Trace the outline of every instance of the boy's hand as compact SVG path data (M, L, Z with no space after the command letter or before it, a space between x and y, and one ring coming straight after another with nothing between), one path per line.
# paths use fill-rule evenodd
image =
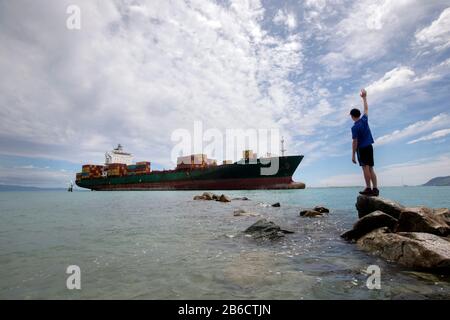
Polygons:
M361 90L360 94L361 98L365 99L367 97L367 93L365 89L361 89Z
M356 160L355 156L353 154L352 159L352 161L355 165L357 163Z

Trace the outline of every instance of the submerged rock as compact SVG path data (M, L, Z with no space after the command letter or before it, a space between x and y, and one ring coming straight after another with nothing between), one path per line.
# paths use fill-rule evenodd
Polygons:
M428 233L441 236L445 236L450 235L450 227L447 222L445 218L446 213L444 210L448 211L448 209L440 209L434 210L429 208L423 207L419 207L417 208L407 208L402 211L399 218L398 225L395 231L398 232L421 232Z
M324 213L328 213L331 211L327 208L322 206L317 206L313 208L313 210L319 212L323 214Z
M238 197L231 199L234 200L241 200L246 201L251 200L249 198L245 197Z
M250 217L260 216L259 214L252 212L246 212L248 211L241 209L237 209L239 210L235 210L233 214L235 216L252 216Z
M384 227L373 231L361 238L357 241L358 247L364 250L380 256L390 261L396 262L406 267L413 268L436 270L446 272L450 272L450 242L433 234L410 232L393 233L389 232L388 228Z
M322 217L323 215L324 214L320 212L315 210L303 210L302 212L301 210L299 215L302 217L311 217L309 218L316 217Z
M281 205L278 201L277 203L272 204L272 207L281 207Z
M249 234L256 239L266 239L275 240L284 237L285 234L289 233L293 233L293 231L283 229L279 226L272 222L265 219L261 219L256 222L245 230L244 233Z
M195 196L194 196L193 200L206 200L203 196L197 195Z
M358 211L359 219L375 211L381 211L391 216L396 219L398 219L401 213L405 208L397 202L379 197L371 197L362 195L357 197L356 208Z
M397 220L389 215L386 214L380 211L375 211L365 216L360 219L354 224L353 229L346 232L340 236L345 239L350 241L357 240L368 233L372 231L383 227L387 227L389 231L394 231L397 224Z
M231 202L230 198L227 196L223 194L215 201L226 202Z

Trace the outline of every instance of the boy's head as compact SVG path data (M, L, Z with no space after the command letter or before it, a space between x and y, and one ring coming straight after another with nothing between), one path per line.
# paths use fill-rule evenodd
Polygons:
M355 121L359 120L359 119L361 115L361 113L359 109L358 109L355 108L350 111L350 115L353 121Z

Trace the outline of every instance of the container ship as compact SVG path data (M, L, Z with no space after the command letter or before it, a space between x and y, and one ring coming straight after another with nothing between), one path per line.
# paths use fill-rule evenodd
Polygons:
M82 172L76 174L76 185L82 188L98 191L164 190L240 190L263 189L302 189L306 186L302 183L297 183L292 180L292 176L303 159L303 155L285 156L283 151L283 156L258 158L250 149L243 152L243 158L237 162L225 161L218 165L216 160L208 159L206 154L197 154L177 158L177 167L172 170L151 170L151 162L142 162L132 163L132 155L124 151L120 143L116 148L105 154L105 165L99 165L86 164L82 166ZM271 175L263 174L264 170L268 170L272 163L278 164L278 170L272 170Z

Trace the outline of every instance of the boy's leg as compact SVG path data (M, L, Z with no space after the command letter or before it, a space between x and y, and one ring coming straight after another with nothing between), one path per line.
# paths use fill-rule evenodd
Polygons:
M377 177L376 175L373 167L370 167L370 172L372 184L374 189L377 189L378 188L377 181Z
M365 165L361 167L363 171L364 177L366 184L366 188L372 189L371 188L371 184L370 182L372 177L370 167Z

